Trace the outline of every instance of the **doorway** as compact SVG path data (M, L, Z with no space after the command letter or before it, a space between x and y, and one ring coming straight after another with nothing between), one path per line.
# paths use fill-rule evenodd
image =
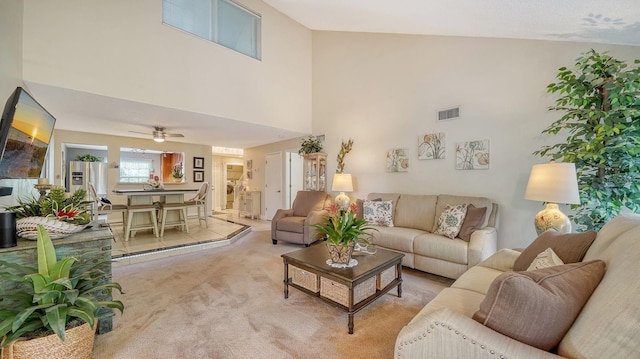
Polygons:
M265 215L267 219L272 219L278 209L283 208L282 177L283 170L282 165L282 152L277 152L275 153L270 153L266 155L265 174Z
M286 171L285 182L286 196L285 201L287 208L291 208L297 192L303 189L303 166L304 160L303 156L299 155L296 150L289 150L285 155L287 164Z

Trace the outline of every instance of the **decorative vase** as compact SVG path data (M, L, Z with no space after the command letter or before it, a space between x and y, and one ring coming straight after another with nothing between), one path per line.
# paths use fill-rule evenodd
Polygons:
M351 241L346 245L342 244L338 244L328 243L326 244L329 251L330 258L333 263L342 264L347 264L350 262L354 248L355 242Z
M173 177L174 182L178 183L182 182L182 177Z
M74 233L81 231L86 228L87 225L78 225L58 220L53 218L39 217L29 217L21 218L16 220L16 231L18 236L25 239L33 240L37 240L37 225L39 224L43 226L48 233L51 239L57 239L64 238Z
M63 342L55 333L44 337L25 340L16 340L2 349L2 359L38 359L42 358L67 359L90 359L92 355L95 333L98 324L96 319L93 330L88 323L69 329L65 330L65 339Z

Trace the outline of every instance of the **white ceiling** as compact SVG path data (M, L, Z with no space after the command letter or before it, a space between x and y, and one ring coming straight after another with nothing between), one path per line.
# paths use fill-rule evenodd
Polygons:
M640 0L263 0L268 4L312 30L395 33L569 41L579 41L640 46ZM185 142L237 148L246 148L304 135L296 132L173 109L63 89L46 85L28 83L28 89L58 120L55 128L151 139L152 126L164 126L167 132L183 133L185 138L169 138L168 141ZM149 136L135 134L128 131L148 132ZM173 119L180 118L179 126Z

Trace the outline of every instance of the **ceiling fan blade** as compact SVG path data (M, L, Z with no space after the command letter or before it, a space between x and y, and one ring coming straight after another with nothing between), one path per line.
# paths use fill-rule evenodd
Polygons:
M152 133L146 132L133 131L129 130L128 132L147 135L152 135Z
M178 134L164 133L164 136L167 137L184 137L184 135L182 134Z

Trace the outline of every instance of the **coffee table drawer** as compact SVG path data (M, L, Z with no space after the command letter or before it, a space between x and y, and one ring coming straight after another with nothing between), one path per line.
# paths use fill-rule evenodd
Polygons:
M395 265L385 270L376 276L377 278L377 289L380 290L384 289L385 287L395 279L396 279L397 274L396 273L396 267Z
M347 286L333 281L322 276L320 279L320 295L338 303L348 307L349 303L349 290ZM376 276L374 276L354 287L354 298L353 303L354 305L376 293Z
M318 293L320 288L319 283L319 277L315 274L301 269L291 265L289 267L292 273L292 283L293 283L309 290L315 293Z

